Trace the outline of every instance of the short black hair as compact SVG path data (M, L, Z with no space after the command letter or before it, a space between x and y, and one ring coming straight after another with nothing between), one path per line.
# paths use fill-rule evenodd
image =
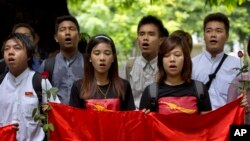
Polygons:
M17 25L16 23L12 29L12 33L16 32L17 29L21 27L24 27L30 30L30 32L34 40L36 37L36 33L34 29L30 24L26 23L18 23Z
M164 68L163 57L164 59L165 55L172 51L175 48L179 46L181 47L184 57L183 67L181 71L182 80L183 80L186 82L191 82L192 66L192 62L190 52L190 44L189 44L187 39L178 35L179 34L169 34L171 35L167 38L164 38L164 39L159 49L158 56L158 61L157 65L159 70L158 71L158 80L156 80L160 83L164 83L164 82L167 77L167 73Z
M26 49L27 57L31 59L28 60L28 66L31 70L32 68L33 61L32 57L33 59L34 50L34 46L30 38L24 34L20 33L12 33L4 40L1 52L4 53L5 45L8 40L13 39L13 40L20 41Z
M55 33L57 33L59 26L59 24L63 22L64 21L69 21L73 22L76 26L78 31L80 31L80 27L78 22L76 18L70 15L62 15L64 16L57 17L55 25Z
M204 20L203 26L203 30L205 31L206 25L207 23L212 21L216 21L224 23L224 24L226 31L227 35L229 35L230 23L228 18L225 14L218 12L216 13L212 13L206 16Z
M164 26L161 20L155 16L151 15L146 15L148 16L144 16L140 21L137 28L137 32L138 34L141 27L142 26L146 24L154 24L158 29L161 37L167 37L169 36L169 32L168 31Z

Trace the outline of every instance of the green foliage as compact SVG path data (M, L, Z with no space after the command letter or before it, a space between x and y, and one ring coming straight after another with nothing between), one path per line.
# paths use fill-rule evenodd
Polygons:
M38 108L34 108L32 112L32 117L34 117L36 115Z
M228 11L231 11L229 12L233 11L233 9L239 5L241 5L246 1L244 0L206 0L206 4L210 4L208 5L213 6L225 5L227 7Z
M132 56L138 55L138 47L136 46L137 30L137 25L140 19L145 15L152 14L160 18L170 33L178 29L182 29L193 35L197 35L199 40L203 41L203 20L206 15L212 12L222 12L229 16L231 23L229 45L233 43L236 40L243 43L246 39L250 32L250 20L249 1L241 0L203 0L205 1L197 0L127 0L68 0L68 6L72 15L76 16L80 24L82 32L86 32L91 36L102 33L107 34L113 38L118 52L119 65ZM230 11L230 7L233 7Z
M49 123L50 124L45 124L43 127L43 129L45 132L54 131L54 127L53 124Z
M55 98L56 100L56 95L58 91L58 88L54 87L50 88L52 89L46 90L47 97L50 98L52 95L54 100Z

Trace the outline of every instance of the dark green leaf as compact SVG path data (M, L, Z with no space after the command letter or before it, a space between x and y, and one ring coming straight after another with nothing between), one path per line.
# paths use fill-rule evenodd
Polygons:
M39 108L34 108L32 112L32 116L34 119L34 117L37 112L37 109Z
M47 93L47 98L49 99L51 96L51 94L49 90Z
M40 121L40 115L38 114L37 113L34 117L34 121L37 122L39 119Z
M44 115L40 115L40 120L42 121L46 121L46 116Z
M48 124L44 124L43 127L44 132L47 133L49 129L49 125Z
M58 92L58 88L54 87L53 86L50 90L51 93L56 94Z

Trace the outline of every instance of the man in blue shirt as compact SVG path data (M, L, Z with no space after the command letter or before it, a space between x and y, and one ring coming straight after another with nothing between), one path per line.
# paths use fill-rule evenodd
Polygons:
M60 52L54 56L45 60L41 66L40 71L46 71L50 72L49 77L53 78L50 80L53 86L58 88L58 92L57 94L61 102L62 103L68 105L70 96L71 88L73 84L73 82L82 78L83 76L83 56L78 50L78 44L80 40L80 28L78 23L74 16L66 15L64 16L58 17L56 21L55 32L55 39L58 44L59 44L60 48ZM46 69L46 63L50 60L55 60L51 63L53 63L53 70L51 71Z

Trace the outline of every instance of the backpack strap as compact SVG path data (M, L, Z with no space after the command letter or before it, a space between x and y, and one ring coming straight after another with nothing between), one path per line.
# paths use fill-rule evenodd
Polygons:
M152 111L156 111L158 108L157 104L158 106L158 83L155 82L149 85L150 104L150 110Z
M52 85L52 79L54 68L55 63L55 59L56 55L51 57L50 57L45 60L44 69L44 71L48 71L49 75L48 80L49 78L49 80Z
M204 84L200 81L194 80L195 87L197 96L197 102L198 110L200 113L200 109L202 98L202 96L203 98L205 94L204 89Z
M42 87L41 83L42 79L40 73L36 72L35 72L34 76L33 74L32 83L33 87L37 95L39 104L39 109L40 113L44 112L42 110L42 105L41 107L42 103Z
M135 58L128 60L127 64L126 65L126 79L129 80L129 75L131 71L135 61Z
M195 87L198 99L200 99L203 94L204 96L204 92L203 83L199 81L195 80L194 79Z
M42 103L42 87L41 83L42 79L39 73L37 72L35 72L34 76L33 74L32 83L33 87L37 95L39 101L39 105L43 104Z

